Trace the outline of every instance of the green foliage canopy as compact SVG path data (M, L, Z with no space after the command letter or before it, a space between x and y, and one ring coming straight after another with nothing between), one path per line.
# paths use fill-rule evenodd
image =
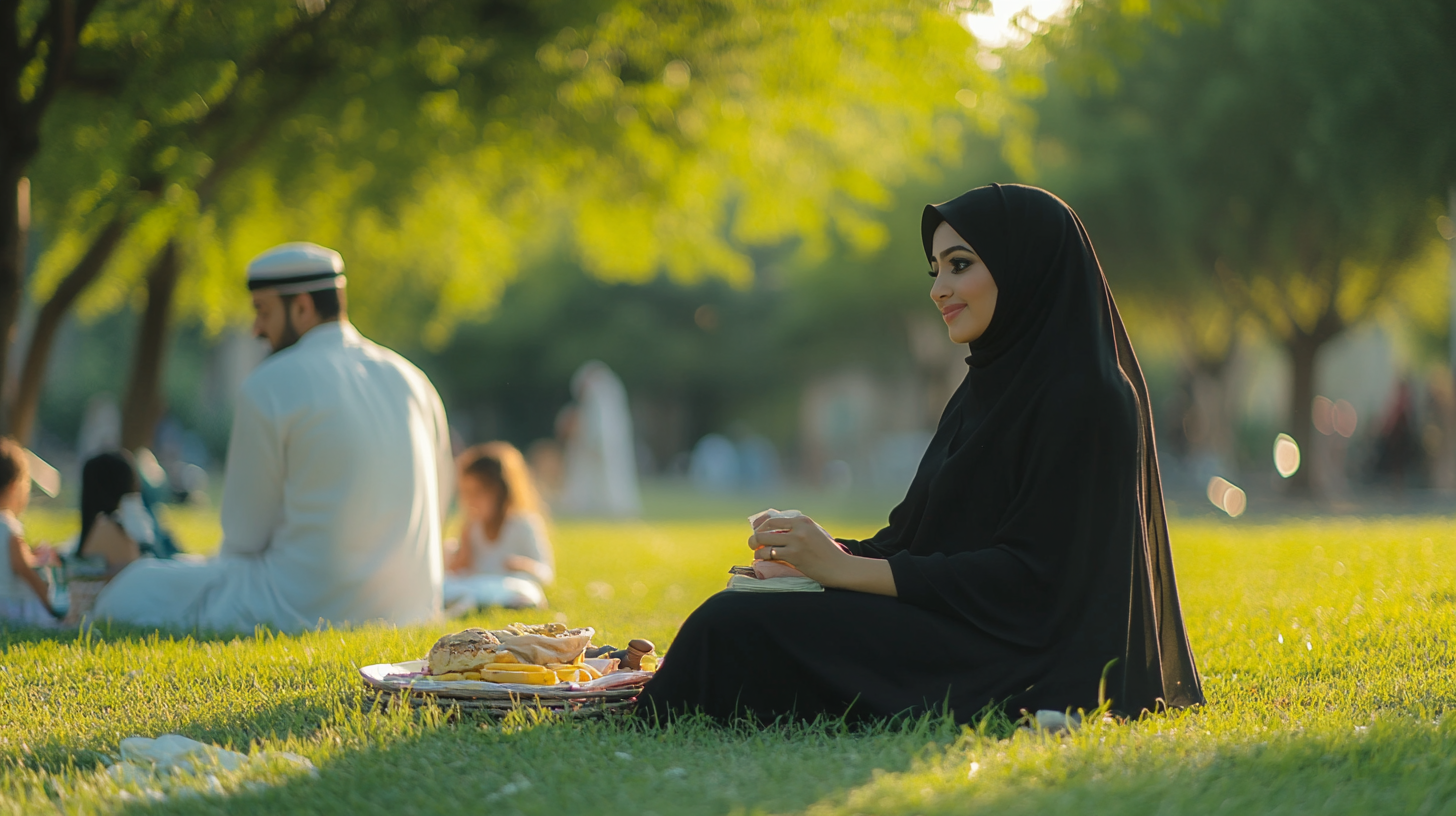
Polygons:
M110 96L75 94L55 121L36 175L52 240L33 291L43 295L79 255L119 190L155 187L159 193L118 253L114 268L81 305L85 314L102 314L131 302L148 259L169 238L181 241L189 270L176 295L183 311L216 330L243 314L238 284L246 258L275 242L307 238L340 247L350 265L355 318L384 339L442 344L460 321L485 316L518 270L568 247L572 258L604 281L644 282L662 272L678 283L720 278L745 287L753 278L752 247L792 243L807 257L824 257L835 241L868 253L886 241L881 216L896 185L958 159L966 131L1016 132L1018 103L1001 78L976 65L976 44L950 10L932 2L731 0L712 3L622 1L591 15L523 4L510 19L486 19L479 10L419 1L397 12L370 0L336 0L314 17L281 0L226 4L179 0L129 6L136 20L110 10L87 35L139 66L119 73L126 89ZM213 191L203 184L241 128L197 128L228 105L270 118L247 155ZM259 51L301 26L294 62L253 69ZM85 163L65 164L78 149L89 152Z

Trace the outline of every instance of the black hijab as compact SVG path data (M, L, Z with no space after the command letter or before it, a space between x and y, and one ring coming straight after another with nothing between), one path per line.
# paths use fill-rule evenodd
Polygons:
M862 542L846 542L854 553L888 558L901 601L943 612L969 625L968 648L980 641L1016 655L1003 688L1012 708L1094 708L1104 688L1114 710L1127 713L1202 703L1201 685L1182 621L1174 578L1147 386L1085 229L1071 208L1047 191L1019 185L990 185L924 210L921 235L929 258L935 229L945 221L982 257L998 288L996 308L985 332L970 344L968 375L949 402L909 491L879 535Z
M99 454L88 460L83 466L81 497L81 531L79 541L83 546L99 514L116 512L123 495L140 491L139 477L131 455L123 450Z

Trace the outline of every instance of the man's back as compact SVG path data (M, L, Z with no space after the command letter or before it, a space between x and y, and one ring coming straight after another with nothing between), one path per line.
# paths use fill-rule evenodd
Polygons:
M222 510L224 537L220 555L251 574L223 599L216 624L242 613L288 629L315 626L321 620L337 624L382 620L402 624L427 619L439 611L441 578L440 543L443 503L449 492L452 465L444 414L438 396L424 375L393 352L367 341L347 324L327 323L308 332L298 343L265 361L245 383L235 419Z

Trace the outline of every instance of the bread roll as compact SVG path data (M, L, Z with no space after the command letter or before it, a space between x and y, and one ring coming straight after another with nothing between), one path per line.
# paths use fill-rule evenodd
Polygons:
M454 673L473 672L494 661L496 651L500 649L500 641L484 629L472 628L441 637L431 649L427 659L431 675Z

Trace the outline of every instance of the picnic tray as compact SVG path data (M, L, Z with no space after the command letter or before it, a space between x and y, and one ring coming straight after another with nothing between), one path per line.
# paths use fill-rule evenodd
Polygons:
M565 683L549 686L498 683L468 680L440 681L426 676L427 660L417 660L391 664L375 664L359 669L367 690L365 702L383 705L406 703L414 708L433 706L453 712L492 715L501 715L524 708L535 708L568 717L589 718L628 713L635 707L638 694L652 676L651 672L618 672L586 683Z

